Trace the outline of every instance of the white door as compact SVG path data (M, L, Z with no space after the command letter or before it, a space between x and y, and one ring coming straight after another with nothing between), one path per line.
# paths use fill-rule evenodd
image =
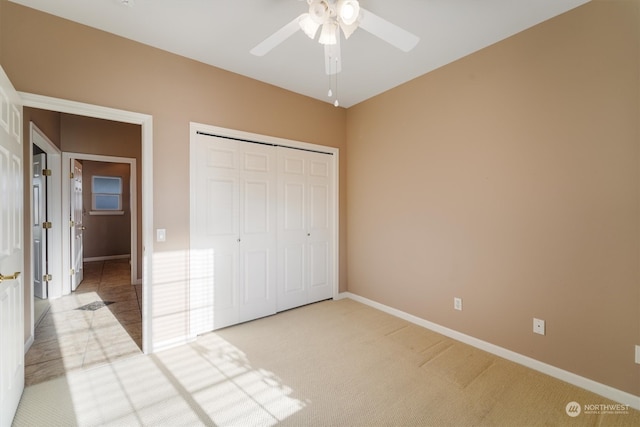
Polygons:
M275 313L276 305L276 153L273 147L258 145L204 135L197 135L191 153L192 180L191 211L191 258L190 262L191 284L190 310L191 314L191 331L193 335Z
M278 163L278 259L278 297L277 310L281 311L307 304L308 297L307 282L308 271L307 258L307 237L308 203L305 152L288 149L279 148Z
M274 147L251 143L238 142L240 154L240 246L240 322L247 321L276 313L276 296L277 273L276 269L277 243L277 224L276 220L277 210L277 153Z
M329 299L333 296L333 282L331 274L333 261L332 244L333 226L331 221L333 208L332 170L333 160L331 155L319 153L307 152L307 180L308 202L307 237L308 293L308 303Z
M333 160L331 155L279 147L278 166L278 295L277 311L280 311L333 297L333 288L331 271L333 257L331 244L333 232L332 216L334 193L332 175Z
M70 220L71 262L72 260L71 285L74 292L83 280L83 232L85 228L83 225L83 196L82 165L79 161L74 159L73 162L73 177L71 178L70 199L71 207L70 212L71 216Z
M33 156L33 177L32 181L33 187L32 207L33 211L33 270L34 294L36 298L45 299L48 297L47 281L43 278L47 273L47 230L44 226L47 220L46 207L46 178L43 174L43 170L47 169L46 160L46 154L41 153Z
M4 71L0 67L0 227L0 311L0 426L10 426L24 387L24 291L21 272L24 271L23 246L23 182L22 109L17 95Z

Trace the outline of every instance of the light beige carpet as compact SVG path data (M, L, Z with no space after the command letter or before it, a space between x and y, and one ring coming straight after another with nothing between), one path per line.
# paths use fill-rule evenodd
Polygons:
M535 426L541 425L618 426L640 426L640 412L630 409L619 414L582 413L576 417L567 416L566 405L573 401L585 405L614 403L604 398L432 332L353 301L345 300L318 303L202 336L196 342L149 356L137 356L108 365L80 371L26 388L14 422L15 426L63 425L166 426L212 425L225 426L267 426L279 424L298 426Z

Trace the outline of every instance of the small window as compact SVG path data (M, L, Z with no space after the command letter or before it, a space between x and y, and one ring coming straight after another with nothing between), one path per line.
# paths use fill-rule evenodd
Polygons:
M122 177L92 176L92 211L122 211Z

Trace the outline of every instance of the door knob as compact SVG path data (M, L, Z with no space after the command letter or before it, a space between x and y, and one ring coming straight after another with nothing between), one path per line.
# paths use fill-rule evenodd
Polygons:
M80 230L84 230L82 231L86 230L86 227L85 226L81 226L80 229Z
M0 282L4 281L5 280L14 280L18 278L21 273L20 272L16 272L12 275L9 275L7 276L0 274Z

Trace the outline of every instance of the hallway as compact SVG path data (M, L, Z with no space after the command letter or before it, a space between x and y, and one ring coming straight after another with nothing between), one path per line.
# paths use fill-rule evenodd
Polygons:
M50 307L35 329L35 340L25 357L25 386L42 382L63 375L68 372L85 369L104 364L126 357L142 354L142 285L131 285L129 259L84 263L84 279L76 291L70 295L50 301Z

